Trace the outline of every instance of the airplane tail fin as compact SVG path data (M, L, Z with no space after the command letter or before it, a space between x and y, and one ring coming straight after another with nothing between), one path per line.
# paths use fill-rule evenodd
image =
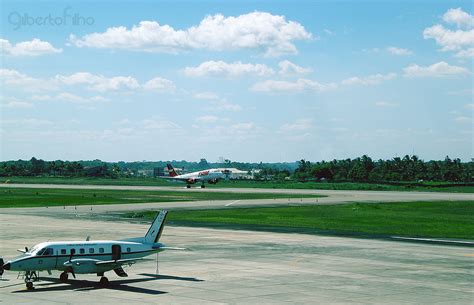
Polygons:
M178 176L178 175L172 165L168 163L167 166L170 178L171 177L173 177Z
M162 210L156 217L146 234L144 239L146 243L150 243L150 244L158 242L161 236L164 226L166 218L168 211Z

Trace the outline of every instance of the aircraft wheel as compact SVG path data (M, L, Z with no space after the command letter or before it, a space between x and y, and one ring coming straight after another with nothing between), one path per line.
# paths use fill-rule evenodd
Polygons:
M103 287L107 287L109 283L109 281L107 277L101 277L100 282L100 286Z
M189 185L186 186L188 189L191 188L191 185L187 184Z
M27 290L31 290L34 289L33 284L33 282L27 282L26 285Z
M63 271L60 275L60 280L62 283L66 283L68 279L68 273L64 272Z
M201 185L201 188L205 188L205 185Z

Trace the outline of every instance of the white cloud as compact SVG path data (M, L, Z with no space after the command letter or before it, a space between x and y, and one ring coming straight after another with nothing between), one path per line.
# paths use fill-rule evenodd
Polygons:
M87 72L79 72L67 76L61 75L56 75L54 79L60 83L71 85L88 85L88 89L102 92L112 90L132 90L140 87L138 81L134 78L130 76L117 76L109 78L105 77L101 75L97 75Z
M466 58L473 58L474 56L474 48L468 48L470 49L462 50L461 50L455 54L455 57Z
M312 119L302 118L304 119L299 119L292 123L287 123L281 126L280 129L283 132L297 132L306 131L312 128L313 128Z
M456 117L455 120L456 122L461 123L470 123L472 119L470 117L462 116L458 116L460 117Z
M138 51L159 52L175 52L192 49L204 49L217 51L241 49L257 49L264 50L266 56L276 56L284 54L296 54L297 50L294 41L311 39L312 36L300 23L286 20L285 16L274 15L264 12L254 12L234 17L226 17L220 14L205 17L198 25L182 30L177 30L169 25L161 25L155 21L143 21L129 29L123 26L108 28L104 33L91 33L80 38L70 35L70 41L78 47L109 48L114 49L125 49Z
M18 56L37 56L49 54L61 53L64 50L55 48L48 42L40 40L35 38L34 40L20 42L13 45L6 39L0 39L0 46L2 53L7 55Z
M226 112L230 111L233 112L237 112L242 110L241 106L237 104L228 102L225 98L223 98L219 97L219 95L213 92L201 92L193 95L194 98L202 100L206 100L209 101L209 106L205 108L206 110L214 112L217 111L221 111Z
M104 103L110 100L106 98L101 96L95 96L87 97L81 96L67 92L62 92L55 95L34 95L31 99L38 101L55 101L72 103L77 104L91 104Z
M286 75L304 74L308 73L312 71L312 69L299 66L287 60L283 60L285 61L280 61L278 65L280 68L279 74Z
M474 37L474 17L464 11L460 8L455 9L449 9L443 16L444 21L449 24L454 24L458 27L455 30L451 30L440 24L437 24L427 28L423 32L424 39L434 39L441 48L442 51L457 51L456 57L473 57Z
M196 121L202 123L214 123L220 120L219 119L217 116L209 115L204 115L206 116L201 116L196 118Z
M182 129L182 127L175 123L167 120L165 120L158 118L153 117L151 118L142 120L136 123L139 127L144 129L147 130L152 130L165 131L172 130L176 131Z
M235 77L245 75L251 75L264 76L271 75L275 72L270 68L263 64L257 64L243 63L239 61L232 63L227 63L223 61L207 61L202 63L196 67L187 67L183 70L185 75L191 77L213 76L220 77Z
M387 101L380 101L375 103L375 105L378 107L393 107L398 106L398 104L389 102Z
M410 50L405 48L400 48L392 46L390 47L388 47L387 50L388 52L394 55L401 56L406 56L411 55L414 53Z
M173 82L164 78L156 77L146 82L142 86L135 77L127 76L118 76L108 77L87 72L79 72L68 75L57 75L51 78L35 78L19 72L15 70L5 69L0 69L0 79L4 85L15 86L31 91L53 91L63 89L69 86L81 86L91 90L103 93L113 91L128 91L142 88L142 89L162 91L173 91L175 87ZM37 99L43 98L48 99L48 95L36 95Z
M456 30L451 30L447 29L442 25L435 25L425 29L423 33L425 39L435 39L436 43L442 47L441 51L449 51L458 50L465 47L472 47L474 44L474 30L465 31L460 29Z
M449 64L443 61L424 67L414 64L408 66L403 69L406 77L441 77L460 74L466 74L470 72L467 69L462 67L449 65Z
M447 23L455 24L459 27L472 28L474 27L474 16L471 15L465 12L460 8L455 8L457 9L449 9L443 16L443 20Z
M23 127L36 127L48 125L53 125L53 122L49 120L40 119L34 118L25 118L21 119L7 119L2 121L3 124L13 125L17 125Z
M222 100L218 100L212 101L212 107L211 107L207 110L218 111L228 111L237 112L242 110L242 108L240 105L228 102L224 99L220 99Z
M173 82L167 79L159 77L156 77L146 82L143 86L146 89L150 90L167 91L173 91L175 88Z
M468 103L470 104L466 104L465 107L466 108L472 110L474 110L474 103Z
M58 86L54 83L43 79L35 78L19 72L15 70L7 69L0 69L0 79L2 84L10 86L16 86L20 87L25 90L37 91L48 90L53 90Z
M194 98L198 99L211 100L215 100L219 99L219 97L216 93L212 92L201 92L193 95Z
M2 102L2 105L7 108L18 109L29 109L34 107L33 103L15 100L8 100L10 101L6 101Z
M371 85L375 85L379 84L384 81L389 80L396 78L396 73L390 73L385 75L381 74L377 74L371 75L364 77L353 77L346 79L341 82L342 85L361 85L366 86Z
M335 35L336 34L332 31L328 29L323 29L323 32L328 35L333 36L331 35Z
M252 86L251 90L255 91L264 92L299 92L307 90L319 92L322 92L334 89L338 86L333 83L326 84L322 84L316 81L301 78L296 81L292 82L293 81L269 80L264 81L256 83Z

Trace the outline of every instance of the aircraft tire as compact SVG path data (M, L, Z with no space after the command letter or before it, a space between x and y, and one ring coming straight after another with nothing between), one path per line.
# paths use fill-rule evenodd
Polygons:
M101 287L107 287L109 283L109 281L107 277L101 277L100 282L99 282Z
M66 283L68 280L68 273L64 272L63 271L60 275L60 280L62 283Z
M33 290L34 289L33 282L27 282L26 285L27 290Z

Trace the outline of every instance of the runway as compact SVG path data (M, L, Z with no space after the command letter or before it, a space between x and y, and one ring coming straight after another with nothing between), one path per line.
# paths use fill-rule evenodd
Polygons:
M0 283L0 303L5 304L216 304L464 304L472 304L474 297L473 290L474 252L472 248L405 243L373 240L293 234L222 230L166 226L161 241L170 246L185 247L190 250L162 252L159 258L159 275L155 276L156 266L155 258L128 268L129 278L123 279L112 273L108 274L111 284L109 289L99 289L96 275L80 275L68 284L61 284L56 280L59 274L55 271L50 279L35 283L36 290L27 292L22 281L16 279L17 273L5 273ZM28 215L0 214L0 230L1 234L0 253L7 259L17 254L16 249L48 240L80 240L89 235L94 239L115 239L145 235L148 225L87 220L54 218ZM50 277L45 272L42 276Z
M224 200L177 202L155 202L131 204L89 205L61 207L22 208L16 209L0 208L0 213L42 215L62 215L66 216L83 215L144 210L172 209L221 208L248 207L274 206L320 204L342 204L350 202L396 202L419 201L466 200L474 200L473 194L467 193L414 192L374 191L317 190L299 189L218 188L195 188L190 190L183 187L124 186L73 185L32 184L0 184L4 188L44 188L67 189L96 189L119 190L177 191L188 192L217 192L295 194L311 194L328 196L320 198L309 198L238 200Z

